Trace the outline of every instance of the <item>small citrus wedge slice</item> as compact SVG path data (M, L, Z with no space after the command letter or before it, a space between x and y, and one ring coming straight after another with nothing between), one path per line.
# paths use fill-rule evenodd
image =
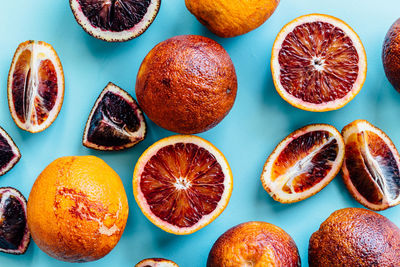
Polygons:
M271 67L273 79L276 89L283 99L295 107L305 110L318 112L339 109L352 100L360 91L366 78L367 66L367 60L365 50L359 37L346 23L339 19L328 15L316 14L311 14L296 18L283 27L276 38L273 46L271 60Z
M21 157L20 151L12 139L3 128L0 127L0 176L4 175L5 174L10 170L17 164Z
M136 264L135 267L179 267L177 264L172 261L160 258L152 258L148 259L145 259Z
M396 205L400 204L400 157L396 148L388 136L382 131L365 120L356 120L343 128L342 133L345 144L345 159L342 168L344 182L352 196L361 204L370 209L378 211L383 210Z
M183 135L177 135L160 140L148 148L139 159L136 165L133 178L133 190L135 198L144 215L153 223L165 231L179 235L190 234L206 226L219 216L228 204L231 195L233 183L232 173L228 163L223 154L209 142L197 136Z
M18 255L25 253L30 243L30 232L27 223L27 202L25 198L17 189L10 187L1 187L0 190L0 252Z
M264 188L276 201L283 203L291 203L300 201L310 197L322 190L339 172L344 158L344 143L342 137L335 127L325 124L312 124L299 129L292 133L282 141L279 144L268 158L266 162L261 176L261 180Z
M92 36L99 39L110 42L121 42L130 40L144 33L154 20L158 13L161 4L161 0L69 0L71 9L74 15L76 20L84 30Z
M89 148L100 150L120 150L132 147L143 140L146 135L146 123L143 114L136 101L124 90L110 82L101 93L93 107L86 124L83 137L83 145Z
M63 102L64 92L64 76L62 66L58 56L56 52L51 45L41 41L27 41L20 44L15 53L10 69L8 79L8 99L10 111L13 119L19 128L33 133L40 132L48 128L54 122L60 111Z

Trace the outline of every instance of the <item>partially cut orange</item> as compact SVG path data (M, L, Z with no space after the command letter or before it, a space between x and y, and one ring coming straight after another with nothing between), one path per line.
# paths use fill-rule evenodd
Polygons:
M43 131L51 125L58 115L63 102L64 90L64 76L62 66L58 56L56 52L51 45L41 41L27 41L20 44L15 53L10 69L8 79L8 96L9 108L13 119L19 128L34 133Z
M345 158L342 169L343 173L343 179L348 189L354 198L360 203L366 207L373 210L383 210L396 205L400 204L400 157L398 152L392 141L383 131L364 120L357 120L344 127L342 133L345 144Z
M367 60L365 50L359 37L346 23L339 19L328 15L318 14L311 14L296 18L283 27L276 38L273 46L271 60L271 67L273 79L276 89L283 99L295 107L305 110L318 112L339 109L352 100L360 91L366 78L367 66Z
M223 154L209 142L197 136L185 135L177 135L160 140L148 148L139 159L136 165L133 178L133 190L135 198L144 215L155 225L168 232L179 235L190 234L206 226L219 216L228 204L232 190L233 182L231 169Z
M150 259L145 259L136 264L135 267L180 267L174 262L166 259L158 258L148 258Z
M275 149L266 161L261 177L262 184L267 192L277 201L284 203L291 203L300 201L312 196L324 188L339 172L344 158L344 143L341 135L334 126L324 124L309 125L297 130L284 139Z

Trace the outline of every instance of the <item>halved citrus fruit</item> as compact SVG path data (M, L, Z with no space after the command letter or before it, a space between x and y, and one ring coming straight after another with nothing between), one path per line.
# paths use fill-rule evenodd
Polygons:
M346 23L339 19L328 15L316 14L311 14L296 18L283 27L276 38L273 46L271 60L271 67L273 79L276 89L283 99L295 107L305 110L318 112L339 109L352 100L360 91L366 78L367 66L367 60L365 50L359 37Z
M352 195L357 201L366 207L373 210L383 210L396 205L400 204L400 157L398 151L388 136L382 131L365 120L357 120L344 127L342 133L345 144L345 159L342 168L344 182Z
M164 259L160 258L149 258L151 259L146 259L141 261L134 266L136 267L179 267L177 264L169 260Z
M110 82L101 93L96 102L88 118L84 132L83 141L83 145L89 148L100 150L119 150L129 148L144 140L146 133L146 122L143 114L135 100L124 90Z
M59 58L56 52L51 45L41 41L27 41L20 44L15 53L10 69L8 79L8 99L11 115L18 127L32 133L40 132L48 128L54 121L58 115L63 102L64 92L64 75L62 66Z
M292 133L282 141L279 144L268 158L264 166L261 179L264 189L277 201L284 203L291 203L300 201L312 196L322 190L339 172L344 158L344 143L341 135L334 126L324 124L312 124L299 129Z
M20 151L12 139L3 128L0 127L0 176L4 175L6 173L10 170L17 164L21 157Z
M79 23L84 30L92 36L99 39L110 42L123 42L137 37L144 33L154 20L158 13L161 4L161 0L70 0L70 6L77 22Z
M209 142L197 136L183 135L178 135L162 139L148 148L139 159L136 165L133 178L133 190L135 198L144 215L155 225L168 232L179 235L190 234L206 226L222 213L229 201L232 190L233 182L231 169L223 154Z

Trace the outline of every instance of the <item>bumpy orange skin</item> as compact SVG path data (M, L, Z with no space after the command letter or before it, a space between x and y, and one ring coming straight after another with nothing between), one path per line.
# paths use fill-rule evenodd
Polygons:
M394 22L394 23L389 30L385 38L383 46L382 59L386 76L395 89L400 93L400 18Z
M311 236L309 244L309 266L400 266L400 229L385 217L379 214L365 209L355 208L347 208L336 211L325 221L321 224L320 229Z
M301 266L300 258L296 244L288 234L280 228L274 225L264 222L248 222L236 226L230 229L219 238L213 246L210 252L207 263L207 267L229 267L244 266L265 267L263 266L290 267Z
M190 134L203 132L217 125L230 111L235 101L237 90L237 79L235 69L230 57L223 47L216 42L208 38L194 35L185 35L171 38L159 44L151 50L142 63L137 76L136 87L136 94L138 102L147 116L158 125L170 131L185 134Z
M45 253L59 260L71 262L82 262L93 261L101 258L110 252L118 242L125 228L129 209L126 194L122 183L118 175L102 160L93 156L84 156L82 157L66 157L60 158L51 163L39 176L33 186L29 197L27 209L28 225L34 241Z
M247 33L261 26L274 12L280 1L281 0L201 0L184 0L189 11L206 27L215 34L221 37L233 37Z

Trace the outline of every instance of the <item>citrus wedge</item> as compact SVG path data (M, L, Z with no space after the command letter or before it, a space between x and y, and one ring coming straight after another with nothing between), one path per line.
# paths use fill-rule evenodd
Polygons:
M27 41L20 44L15 53L10 69L8 79L8 96L9 108L13 119L19 128L33 133L40 132L48 128L54 121L58 115L63 102L64 92L64 76L62 67L58 55L51 45L41 41Z
M231 195L233 182L231 169L223 154L209 142L197 136L179 135L162 139L154 144L145 151L139 159L136 165L133 178L133 190L135 198L144 215L155 225L168 232L179 235L190 234L206 226L222 213L229 201Z
M108 151L113 150L120 150L130 148L143 141L146 135L146 124L144 116L136 101L124 90L110 82L104 89L96 101L87 121L82 141L83 145L89 148Z
M388 136L382 131L365 120L357 120L344 127L342 133L345 144L345 158L342 169L343 173L343 180L351 194L357 201L366 207L373 210L383 210L396 205L400 204L400 157L396 148Z
M0 127L0 176L4 175L5 174L9 171L17 164L21 157L20 151L12 139L3 128Z
M265 190L277 201L284 203L291 203L300 201L312 196L321 190L339 173L344 157L344 145L342 137L335 127L325 124L316 124L306 126L292 133L279 144L268 158L266 162L261 176L261 180Z
M339 19L328 15L316 14L311 14L296 18L283 27L276 38L272 49L271 66L273 80L277 91L285 101L298 108L305 110L318 112L339 109L352 100L360 91L366 78L367 66L366 53L359 37L346 23Z

